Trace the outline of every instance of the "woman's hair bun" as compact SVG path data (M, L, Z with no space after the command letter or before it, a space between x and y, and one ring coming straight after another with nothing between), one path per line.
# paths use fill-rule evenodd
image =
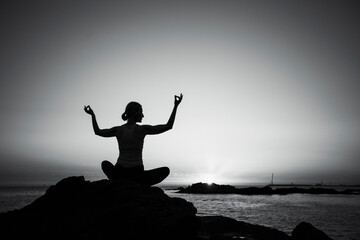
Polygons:
M126 112L124 112L121 117L124 121L128 120L128 116L127 116Z

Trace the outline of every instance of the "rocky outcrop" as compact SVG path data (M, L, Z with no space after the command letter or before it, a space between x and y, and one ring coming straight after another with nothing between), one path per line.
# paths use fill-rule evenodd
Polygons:
M2 239L84 239L88 240L107 239L182 239L186 240L197 239L244 239L261 240L318 239L319 233L325 234L313 227L301 225L294 230L292 237L276 229L251 224L220 216L208 216L200 217L196 216L196 209L192 203L180 198L172 198L168 196L159 187L149 187L131 182L112 182L108 180L102 180L93 182L85 181L84 177L69 177L50 187L44 195L22 209L0 214L0 229Z
M196 208L190 203L180 198L169 198L160 188L143 186L132 182L122 183L116 183L105 180L93 182L85 181L83 177L71 177L62 180L54 186L50 187L45 194L23 209L5 213L0 215L0 225L2 229L2 236L6 235L9 237L4 239L111 239L190 239L195 237L198 229L198 221L196 217Z
M292 239L297 240L305 240L303 239L310 240L330 240L332 239L328 236L326 234L309 223L305 222L301 222L300 224L296 226L291 235L292 235Z
M203 183L199 182L201 183L196 183L191 185L186 188L179 189L178 193L206 194L230 194L253 195L273 195L275 194L282 195L298 193L303 194L348 194L346 195L353 194L357 194L360 192L357 190L350 190L338 191L334 189L328 188L307 188L309 189L294 187L284 188L280 188L272 189L270 186L258 187L236 188L230 185L219 185L214 183L212 184Z

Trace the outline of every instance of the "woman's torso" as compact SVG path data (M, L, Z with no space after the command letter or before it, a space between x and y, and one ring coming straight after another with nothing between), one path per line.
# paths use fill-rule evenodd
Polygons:
M125 124L117 128L117 132L116 137L118 142L119 152L119 156L117 162L120 166L127 167L143 166L142 154L143 146L145 135L142 127L136 124L129 125Z

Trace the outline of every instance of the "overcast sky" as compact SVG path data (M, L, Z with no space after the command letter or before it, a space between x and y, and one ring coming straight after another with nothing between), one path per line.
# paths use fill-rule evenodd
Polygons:
M123 124L121 116L128 101L140 101L144 110L143 124L159 124L167 121L172 109L174 94L184 94L173 130L161 135L145 137L144 156L145 169L163 166L169 166L172 172L165 183L211 181L226 183L268 182L275 173L275 182L314 183L322 181L329 183L360 183L360 4L356 1L250 1L2 1L0 9L0 113L0 182L53 182L70 175L83 175L90 180L105 178L100 169L100 162L105 159L115 163L118 153L116 138L101 138L93 134L90 116L84 113L83 105L91 105L96 114L100 127L105 128Z

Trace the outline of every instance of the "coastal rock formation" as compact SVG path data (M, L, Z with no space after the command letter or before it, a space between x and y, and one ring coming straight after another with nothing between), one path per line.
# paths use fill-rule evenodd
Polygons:
M198 227L198 221L196 217L196 208L190 203L180 198L169 198L160 188L143 186L132 182L122 183L116 183L105 180L93 182L85 181L83 177L69 177L50 187L45 194L29 205L19 210L9 212L0 215L1 236L7 235L6 239L148 239L190 239L195 237Z
M350 190L338 191L334 189L328 188L299 188L297 187L279 188L274 189L269 186L259 187L236 188L230 185L219 185L214 183L210 184L199 182L201 183L196 183L191 185L186 188L182 188L177 192L181 193L204 194L230 194L253 195L272 195L277 194L282 195L298 193L305 194L348 194L346 195L353 194L358 194L359 190Z
M199 217L195 215L197 211L193 204L181 198L168 197L159 187L149 187L131 182L112 182L108 180L102 180L93 182L85 181L84 177L70 177L62 180L48 189L44 195L22 209L0 214L0 228L2 239L82 239L86 240L105 239L213 239L232 239L236 238L258 240L317 239L320 231L310 225L300 226L295 229L292 237L276 229L251 224L220 216L209 216Z
M301 240L305 239L310 240L331 240L331 238L326 235L326 234L309 223L305 222L301 222L298 226L296 226L291 235L294 240Z

